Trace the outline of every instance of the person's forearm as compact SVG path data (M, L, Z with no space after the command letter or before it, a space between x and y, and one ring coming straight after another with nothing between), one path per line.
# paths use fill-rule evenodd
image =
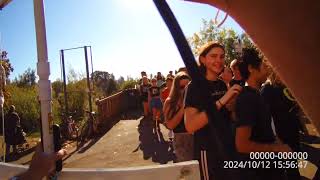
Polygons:
M216 108L218 111L224 106L220 100L218 100L215 102Z
M186 116L185 123L186 131L187 129L188 133L192 133L200 129L205 126L208 122L208 117L205 111L202 112L195 113L191 116Z
M171 129L172 130L180 123L183 118L184 114L184 109L185 108L181 107L178 112L179 113L177 113L173 116L174 117L170 119L166 119L165 123L167 128Z

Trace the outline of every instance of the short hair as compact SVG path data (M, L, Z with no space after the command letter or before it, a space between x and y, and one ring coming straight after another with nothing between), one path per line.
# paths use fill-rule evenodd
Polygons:
M177 73L180 72L187 72L187 68L185 67L181 67L179 68Z
M169 81L167 80L172 81L173 81L174 77L173 77L169 75L166 77L166 81Z
M250 74L249 70L248 69L249 65L256 69L260 69L259 68L263 61L262 59L263 59L261 55L257 49L255 48L244 48L242 54L242 55L239 61L239 70L241 75L244 80L246 80L249 78Z

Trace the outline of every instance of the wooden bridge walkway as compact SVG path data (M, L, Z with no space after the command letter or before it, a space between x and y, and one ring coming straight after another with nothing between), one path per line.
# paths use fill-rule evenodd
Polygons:
M145 119L142 117L134 119L122 119L115 125L104 135L100 138L91 140L82 147L72 153L72 155L64 161L64 167L83 168L107 168L132 167L150 165L172 163L174 158L174 154L167 137L168 131L165 127L161 125L161 133L158 134L153 132L151 119Z

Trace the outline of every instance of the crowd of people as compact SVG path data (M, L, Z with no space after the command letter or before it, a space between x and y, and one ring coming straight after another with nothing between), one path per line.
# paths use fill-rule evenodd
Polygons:
M225 65L225 50L222 44L214 42L209 42L200 49L198 61L199 69L205 79L205 85L201 84L192 80L185 68L181 68L175 75L170 72L165 79L159 71L154 78L148 79L146 72L141 72L141 78L140 91L145 117L152 117L155 130L160 128L159 124L164 118L164 126L174 133L173 144L177 162L192 160L198 160L200 165L201 178L205 180L229 177L236 179L300 179L298 167L283 169L275 167L271 168L246 168L240 171L223 171L223 163L230 159L238 161L250 160L249 155L253 152L299 152L299 134L302 129L299 117L299 107L291 94L258 50L254 48L244 48L242 54L229 65ZM296 162L297 158L288 160ZM278 159L268 159L272 162Z
M225 64L225 50L222 44L214 42L208 42L199 50L198 67L201 74L205 80L201 82L193 81L185 68L181 68L173 75L172 70L165 78L159 71L155 77L148 78L146 71L141 72L141 78L139 86L144 118L153 123L153 132L161 132L159 124L163 123L170 131L169 138L173 136L173 144L176 162L192 160L199 160L201 180L224 179L274 179L281 180L287 179L291 180L300 179L299 167L279 168L272 162L283 161L277 158L261 159L254 159L249 155L255 152L272 152L276 153L301 152L299 134L302 129L299 117L300 109L290 92L261 54L254 48L244 48L240 56L231 62L229 66ZM254 168L247 166L240 169L230 166L229 161L238 162L261 161L268 160L272 165L268 167L260 166ZM290 162L297 162L297 158L284 159ZM54 154L53 159L60 155Z

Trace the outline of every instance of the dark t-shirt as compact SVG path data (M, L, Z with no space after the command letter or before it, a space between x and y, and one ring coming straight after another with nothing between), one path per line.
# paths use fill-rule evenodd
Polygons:
M298 141L299 133L299 107L287 88L283 86L274 86L267 84L261 89L261 94L265 101L268 105L272 115L275 126L276 132L279 137L284 143L288 143L293 140Z
M188 85L187 92L185 103L185 107L192 107L198 109L200 112L205 110L206 103L202 100L200 96L202 92L200 88L193 83L192 82ZM206 150L210 150L214 148L210 142L212 141L212 137L211 137L209 125L205 126L194 133L194 141L195 151ZM207 81L209 87L209 91L211 95L210 97L212 102L216 101L220 98L225 94L227 90L227 86L225 84L222 80L219 80L215 81ZM222 121L227 120L225 119L229 120L228 115L229 115L226 109L222 108L219 112Z
M192 107L201 112L205 111L208 116L208 124L194 133L194 158L202 164L207 164L208 173L209 179L241 179L239 173L233 170L223 168L226 161L233 161L237 159L235 152L234 136L232 135L231 120L229 116L229 112L224 107L218 111L215 106L215 102L220 98L225 95L227 88L226 84L222 80L210 81L205 81L208 88L200 90L198 82L191 82L188 87L185 103L185 107ZM205 90L209 91L210 96L207 97ZM194 121L198 119L190 119ZM204 156L204 159L200 158Z
M243 80L237 80L233 79L229 82L229 86L231 87L236 84L237 84L243 87L245 86L245 81Z
M148 101L148 91L151 86L150 84L144 85L142 84L140 87L140 91L142 100L144 101Z
M160 88L158 87L151 86L149 89L151 97L159 96L160 94Z
M248 86L245 86L242 91L237 98L236 103L236 108L235 108L237 120L237 127L244 126L251 126L252 130L251 131L251 135L250 140L261 143L271 143L275 141L275 137L271 125L271 114L269 109L266 103L262 97L259 91Z

